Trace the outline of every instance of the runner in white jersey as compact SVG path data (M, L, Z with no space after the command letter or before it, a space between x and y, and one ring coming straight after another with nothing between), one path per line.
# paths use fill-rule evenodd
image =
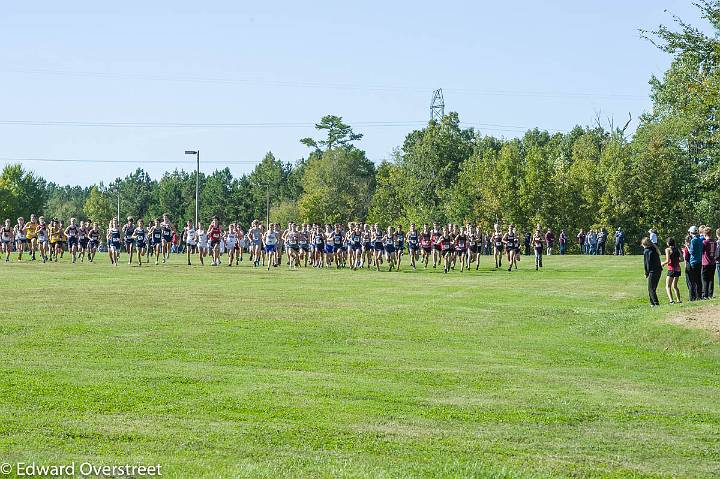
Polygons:
M236 253L236 248L238 239L235 224L230 224L224 240L227 253L228 251L228 266L232 266Z
M238 243L236 255L236 265L243 261L243 253L246 248L247 250L247 241L245 233L240 223L236 223L236 231L238 238Z
M251 259L254 263L254 267L258 267L261 257L261 253L262 239L263 233L262 228L258 220L253 220L250 228L247 233L250 249Z
M197 242L197 234L196 230L191 221L187 221L186 226L183 232L183 238L185 242L186 246L186 250L187 264L191 266L191 254L195 253Z
M14 238L16 243L16 247L18 254L18 261L22 260L22 255L28 243L26 232L26 227L25 222L23 217L19 217L17 220L17 223L14 228Z
M204 258L208 253L208 242L207 231L203 227L201 223L198 223L196 231L198 252L199 252L199 257L202 265L204 265Z
M267 264L267 270L269 271L272 266L277 266L277 246L279 233L274 229L269 228L264 238L265 248L265 252L267 256L268 263Z
M49 243L49 228L43 215L38 218L38 226L36 231L37 235L37 242L42 261L43 263L47 262L48 257Z
M0 232L0 242L2 247L2 251L5 255L5 262L9 262L10 254L12 250L12 244L14 240L14 232L11 223L11 219L6 219L5 223Z

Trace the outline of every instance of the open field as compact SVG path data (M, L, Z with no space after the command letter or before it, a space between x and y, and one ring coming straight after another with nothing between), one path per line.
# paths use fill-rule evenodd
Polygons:
M720 465L720 343L710 333L668 323L669 305L651 311L647 304L641 257L548 257L544 272L530 271L532 260L523 257L520 272L491 271L488 257L480 272L383 272L255 270L249 267L185 267L178 256L167 266L111 268L103 256L97 264L69 264L2 264L3 293L0 299L0 461L57 464L86 460L99 464L163 464L163 477L718 477Z

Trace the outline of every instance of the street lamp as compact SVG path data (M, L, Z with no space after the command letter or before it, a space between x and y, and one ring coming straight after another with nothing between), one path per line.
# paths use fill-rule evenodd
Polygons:
M259 187L264 187L266 190L266 226L269 226L269 221L270 199L270 184L268 183L263 183L256 185Z
M270 228L269 227L269 219L270 199L270 185L266 184L266 213L266 227Z
M199 221L199 175L200 171L199 164L199 150L195 151L191 150L186 150L185 153L187 155L195 155L197 164L196 175L196 180L195 203L195 226L196 228Z

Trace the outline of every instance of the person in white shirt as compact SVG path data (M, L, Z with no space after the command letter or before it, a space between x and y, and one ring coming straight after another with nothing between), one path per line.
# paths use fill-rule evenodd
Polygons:
M654 228L653 228L649 230L649 238L652 243L657 247L658 245L658 239L657 230Z
M271 267L277 265L277 247L279 235L279 231L271 226L269 226L264 238L265 250L267 257L268 262L267 267L268 272Z
M183 238L186 244L186 248L187 264L191 266L191 254L195 253L197 242L197 232L191 221L187 221L186 226L183 232Z
M208 240L207 231L203 227L201 223L199 222L196 229L197 245L201 265L204 265L204 259L208 254Z
M227 232L224 239L225 248L228 253L228 266L232 266L234 259L235 259L236 249L238 239L236 231L235 224L230 224Z

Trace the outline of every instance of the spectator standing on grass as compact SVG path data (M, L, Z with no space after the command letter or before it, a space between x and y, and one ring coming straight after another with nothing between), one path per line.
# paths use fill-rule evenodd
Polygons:
M658 240L657 231L655 228L651 228L648 233L650 241L657 247L658 245Z
M524 241L525 255L530 255L531 251L531 236L530 232L526 232L524 237Z
M590 242L590 236L592 232L592 230L588 230L586 234L585 241L585 254L589 255L593 253L592 252Z
M690 298L692 288L691 283L691 279L689 274L690 268L690 254L689 252L691 236L689 235L684 238L684 245L681 251L682 256L685 263L685 275L686 285L688 289Z
M659 302L656 291L659 283L662 272L662 267L658 250L656 246L652 243L648 237L644 237L641 243L644 248L644 264L645 276L648 281L648 292L651 306L658 306Z
M560 231L559 240L559 249L560 255L565 255L567 244L567 236L564 230L564 229Z
M547 254L548 256L552 255L552 251L554 247L555 237L554 233L552 232L551 228L548 228L546 233L545 235L545 239L547 250Z
M719 228L717 229L716 230L716 245L715 254L716 272L718 279L718 284L720 284L720 268L717 267L717 265L720 261L720 228Z
M714 282L716 266L715 258L716 254L716 244L712 237L712 232L711 228L706 226L703 232L703 247L701 272L702 282L702 289L701 298L706 300L712 298L714 294Z
M679 289L677 285L681 273L680 266L680 260L682 255L681 251L677 248L675 241L671 236L666 241L666 247L665 251L666 261L662 263L662 266L667 266L668 269L666 281L666 291L670 304L678 303L678 304L682 303L680 296Z
M598 249L597 254L600 255L605 255L607 238L607 232L605 228L603 227L600 231L598 235Z
M692 225L688 231L690 236L688 248L689 257L686 269L686 274L688 281L690 302L700 299L701 295L701 276L703 245L703 241L698 234L699 232L697 226Z
M621 227L618 227L615 233L615 255L624 255L624 245L625 237Z
M589 232L588 236L589 250L589 254L593 255L597 255L597 251L598 237L596 232L594 229Z
M577 236L578 243L580 251L580 254L586 254L586 235L584 231L585 230L581 228Z

